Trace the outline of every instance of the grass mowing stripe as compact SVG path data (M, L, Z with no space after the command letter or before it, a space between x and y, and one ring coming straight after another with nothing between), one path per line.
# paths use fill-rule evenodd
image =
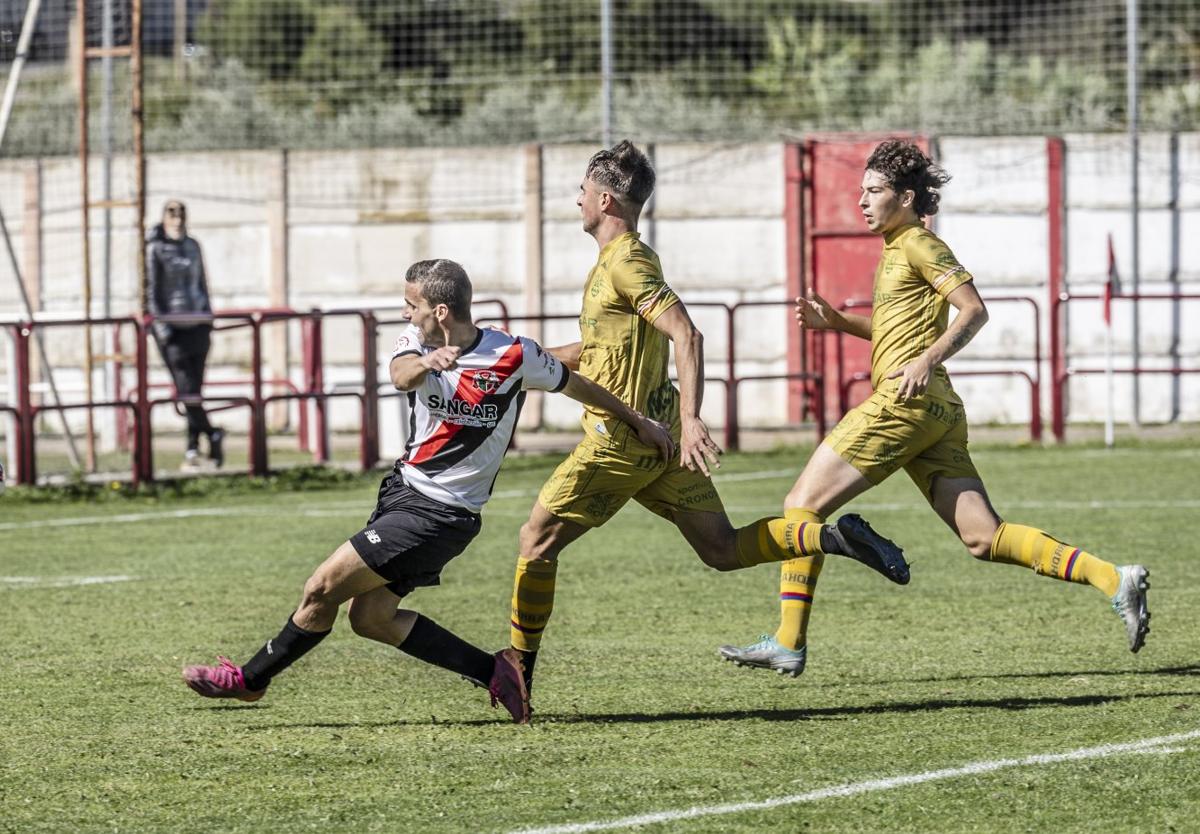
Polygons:
M711 479L716 483L754 481L786 478L795 479L799 474L799 469L791 469L769 470L768 471L722 474L714 474ZM536 497L541 489L515 489L497 491L492 494L492 499L516 498L525 498Z
M279 509L271 506L236 508L198 508L183 510L134 513L111 516L90 516L0 523L0 531L149 522L174 519L238 516L279 516ZM1200 509L1200 498L1174 500L1004 501L1004 508L1062 510L1103 510ZM345 515L363 515L366 502L332 502L319 508L303 507L293 508L292 512L307 517L337 517ZM921 502L860 502L853 503L853 510L880 512L911 512L924 510L928 505ZM504 493L495 493L494 499L537 497L538 490L512 490ZM760 512L761 505L726 505L727 511ZM742 481L778 477L764 474L762 478L732 476ZM513 511L487 510L492 515L514 515Z
M278 507L274 505L243 507L205 507L166 511L154 511L106 516L90 516L0 523L0 531L7 530L49 528L103 524L130 523L198 517L248 516L268 514L279 515ZM325 504L318 507L297 507L294 511L302 515L327 516L341 509L363 514L368 503L364 501L348 502L342 501ZM714 476L714 481L746 481L763 480L795 475L794 470L773 470L761 472L741 473ZM492 498L535 498L540 490L522 489L494 492Z
M454 834L612 821L636 815L773 799L890 777L1200 730L1195 635L1200 628L1200 570L1180 500L1196 501L1194 455L1074 456L1073 450L1052 448L981 453L991 492L1032 508L997 507L1072 541L1145 556L1158 579L1153 640L1135 657L1102 595L1011 568L957 569L944 560L958 545L906 478L892 479L859 500L898 511L858 511L945 564L902 593L859 568L828 571L811 633L815 664L799 682L719 666L715 646L776 625L778 567L717 576L679 554L688 548L673 526L638 508L571 546L576 555L557 588L560 604L535 698L544 722L519 738L482 694L453 676L356 637L343 612L331 638L276 684L281 688L262 706L203 703L178 682L180 667L222 648L245 656L279 628L293 592L324 550L358 527L375 502L373 476L310 488L63 497L50 504L0 498L0 523L151 513L142 523L0 531L4 575L53 579L130 574L136 581L59 589L0 584L0 640L6 647L0 683L0 793L20 800L4 803L0 831L59 832L207 830L243 834L271 831ZM1200 817L1200 739L1107 757L1034 765L780 807L668 821L639 830L703 832L807 827L833 834L891 830L1024 832L1191 831ZM507 636L513 550L536 490L557 460L509 461L496 490L519 490L485 511L485 530L436 590L413 595L422 613L485 648ZM726 457L721 473L749 478L717 485L739 522L776 511L794 473L765 479L801 456L777 453ZM396 815L395 781L379 774L405 775L404 814ZM776 781L781 761L792 776ZM179 518L200 508L213 515Z
M1016 767L1027 767L1131 754L1183 752L1169 745L1200 738L1200 729L1184 733L1143 739L1133 742L1103 745L1055 754L1037 754L1018 759L985 760L957 767L844 784L800 794L759 801L696 807L673 811L664 811L613 820L550 826L530 829L521 829L513 834L580 834L593 831L609 830L749 811L767 810L790 805L855 795L965 776L985 774Z
M1049 510L1106 512L1116 510L1200 509L1200 500L1182 500L1176 501L1080 502L1029 501L1007 502L1003 505L1007 509L1044 509ZM878 512L925 513L928 509L928 504L921 502L901 502L881 503L857 502L846 509L858 512ZM767 512L762 504L725 504L725 510L730 513L744 513ZM528 509L489 509L485 510L485 516L524 517L528 515ZM304 513L311 516L336 515L332 512L311 511Z

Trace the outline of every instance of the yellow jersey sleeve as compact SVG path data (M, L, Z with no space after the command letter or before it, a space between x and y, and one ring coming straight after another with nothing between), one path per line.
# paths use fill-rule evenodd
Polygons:
M903 242L904 257L915 272L920 275L943 299L963 284L973 281L973 277L958 260L948 246L931 232L925 231L907 237Z
M626 258L612 265L610 275L611 284L614 292L626 300L639 316L649 323L653 323L661 314L679 301L678 295L665 283L660 266L657 262L642 258Z

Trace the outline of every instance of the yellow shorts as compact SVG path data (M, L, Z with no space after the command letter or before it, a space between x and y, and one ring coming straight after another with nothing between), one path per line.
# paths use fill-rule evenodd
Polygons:
M702 473L690 471L680 464L678 453L667 461L658 456L656 450L645 447L635 441L606 443L589 437L584 439L554 471L539 493L538 502L551 513L590 528L601 526L632 498L653 512L669 520L679 512L724 512L723 504L710 478Z
M965 413L961 402L928 394L903 402L895 401L895 385L875 392L864 402L846 414L824 441L873 484L878 484L902 467L928 500L932 501L932 488L936 477L961 478L980 478L968 451L968 431Z

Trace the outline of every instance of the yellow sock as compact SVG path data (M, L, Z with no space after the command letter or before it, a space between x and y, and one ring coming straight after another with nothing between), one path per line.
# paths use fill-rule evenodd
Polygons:
M775 638L782 646L795 650L806 644L806 634L817 581L825 559L823 554L818 553L810 557L789 560L781 564L780 593L781 619Z
M822 518L811 510L794 508L785 510L783 518L764 518L737 530L736 548L738 560L742 567L748 567L769 562L784 561L800 557L807 557L822 553L820 542Z
M522 651L533 652L538 650L544 629L550 617L553 607L557 564L557 560L532 560L518 556L511 607L510 640L513 647Z
M1036 573L1071 582L1091 585L1110 597L1116 593L1120 581L1119 574L1115 566L1077 547L1057 540L1038 529L1016 524L1002 523L994 536L990 556L991 561L1031 567Z

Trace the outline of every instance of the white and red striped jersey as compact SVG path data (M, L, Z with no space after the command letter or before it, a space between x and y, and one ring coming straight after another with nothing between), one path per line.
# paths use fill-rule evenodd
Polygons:
M409 440L403 458L397 463L407 484L433 500L479 512L488 499L517 422L526 390L560 391L567 383L569 370L533 340L490 328L480 328L476 342L460 353L454 370L428 373L417 388L409 392L410 418ZM437 348L422 344L419 328L410 325L397 341L390 358L411 354L428 354Z

